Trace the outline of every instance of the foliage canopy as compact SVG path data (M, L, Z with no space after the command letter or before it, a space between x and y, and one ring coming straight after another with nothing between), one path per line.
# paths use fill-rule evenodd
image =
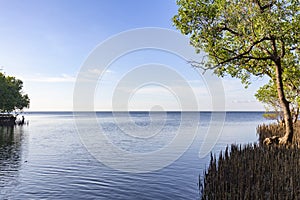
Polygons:
M177 3L179 5L178 14L174 16L173 21L177 28L184 34L190 36L191 43L196 49L205 51L209 56L209 62L206 68L214 68L218 75L223 76L227 73L234 77L240 78L243 83L250 84L250 75L261 76L266 75L275 80L275 62L280 61L283 69L289 68L293 71L291 68L299 68L299 58L300 24L300 4L298 0L178 0Z
M27 94L23 94L22 90L23 86L23 82L22 81L11 76L6 76L2 73L0 73L0 112L2 113L7 112L11 112L17 110L21 110L24 108L28 108L29 106L30 100Z

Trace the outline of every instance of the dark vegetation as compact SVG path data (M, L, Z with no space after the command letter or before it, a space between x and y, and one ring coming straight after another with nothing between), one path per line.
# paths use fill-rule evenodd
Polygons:
M1 73L0 74L0 126L12 126L17 124L19 125L23 125L24 123L24 116L21 121L16 121L16 115L10 114L13 112L21 112L24 108L28 108L30 103L30 100L27 94L24 94L22 90L23 86L23 82L20 80L12 76L6 76L5 74Z
M259 137L259 143L262 144L265 139L273 136L276 135L280 137L284 135L285 128L284 127L281 123L277 124L272 124L268 125L264 124L258 126L257 131L257 133ZM300 146L300 123L298 120L298 122L294 124L294 130L295 134L294 134L292 146L297 145L299 148Z
M284 146L275 144L267 146L262 143L267 138L276 135L281 136L285 134L285 127L276 124L266 125L261 125L256 129L259 136L259 144L249 144L245 146L232 145L231 147L227 147L225 151L220 153L218 158L212 155L209 167L205 173L203 179L200 184L200 190L202 194L202 199L300 199L300 150L299 146L300 142L300 123L297 123L294 128L295 132L292 144Z
M0 126L14 126L16 121L16 117L10 114L0 114Z
M27 94L23 94L22 87L23 89L23 83L22 81L11 76L7 76L2 73L0 73L0 113L9 113L13 111L20 111L24 108L28 108L30 103L30 100Z

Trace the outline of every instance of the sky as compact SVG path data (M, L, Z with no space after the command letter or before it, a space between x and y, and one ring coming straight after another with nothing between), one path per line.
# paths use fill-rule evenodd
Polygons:
M223 92L215 92L214 82L207 83L201 71L191 67L187 60L171 52L148 48L143 48L123 54L113 59L109 66L97 66L113 51L119 49L126 44L134 45L136 41L133 36L129 41L123 40L118 44L114 43L106 53L96 56L98 60L94 67L88 70L95 75L90 97L83 92L75 95L76 86L80 77L80 73L93 54L105 41L109 41L131 30L138 30L151 28L160 28L178 33L172 22L172 18L177 12L176 0L153 0L149 1L133 0L44 0L29 0L25 1L17 0L0 0L0 68L5 74L15 76L23 81L24 85L23 91L28 94L31 100L30 108L24 111L73 111L77 95L87 98L86 103L93 102L92 109L98 111L121 110L193 110L214 110L220 108L214 104L222 104L221 107L227 111L251 111L264 110L263 104L258 103L254 96L255 91L262 85L267 82L267 78L253 79L253 83L249 88L245 89L239 80L229 77L220 79L215 77L208 78L222 84ZM162 38L158 37L157 40L163 42L170 38ZM143 36L146 40L152 36L147 34ZM184 107L196 103L196 107ZM176 44L178 41L173 40L170 45ZM192 90L192 97L186 92ZM209 76L213 76L211 72L206 72ZM219 96L224 93L224 99ZM194 97L196 101L191 101Z

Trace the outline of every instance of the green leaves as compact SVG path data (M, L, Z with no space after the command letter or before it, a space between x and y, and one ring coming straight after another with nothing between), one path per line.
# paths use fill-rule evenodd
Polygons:
M294 119L298 118L298 114L297 110L299 109L300 103L300 90L299 69L298 72L298 78L287 77L288 75L289 74L285 73L284 82L283 82L286 99L290 102L289 106ZM278 96L276 85L271 79L269 83L259 88L260 89L256 92L255 97L261 102L265 104L266 108L267 111L271 110L273 111L280 112L281 110L281 105ZM297 74L293 74L296 75L297 77Z
M278 100L275 81L276 75L275 67L278 65L283 72L282 77L283 79L285 92L289 100L295 95L287 93L292 89L288 89L288 85L294 85L294 88L300 88L300 45L300 1L296 0L177 0L178 12L173 19L174 25L184 34L190 36L191 43L197 50L201 49L207 53L209 58L207 62L213 65L208 68L213 69L217 75L222 77L227 74L233 77L239 78L246 87L251 83L251 76L267 76L272 80L269 84L261 88L258 92L257 97L260 101L273 104L274 98ZM204 69L208 69L204 64L199 62L197 66ZM263 95L270 95L264 98Z
M296 38L300 39L300 31L299 1L259 0L252 1L246 0L237 0L233 1L221 0L178 0L178 14L173 17L174 25L184 34L190 36L191 44L197 49L202 49L209 54L210 61L215 65L216 73L220 75L227 73L234 77L240 78L242 82L247 83L246 79L249 79L249 73L255 76L263 74L274 77L274 62L279 59L282 61L282 68L289 68L291 64L295 64L298 59L295 53L291 53L291 47L300 47Z
M21 80L17 79L15 77L7 76L3 75L5 74L0 73L0 112L11 112L15 110L21 110L24 108L29 107L30 100L27 94L22 94L23 83Z

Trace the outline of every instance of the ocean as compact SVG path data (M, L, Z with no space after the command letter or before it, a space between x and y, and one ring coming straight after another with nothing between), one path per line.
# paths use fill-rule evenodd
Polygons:
M257 142L256 127L263 123L271 123L262 117L263 112L229 112L225 113L197 112L186 113L176 112L146 112L114 113L108 112L86 113L58 112L31 112L24 115L29 125L17 126L12 129L0 127L0 199L121 199L143 199L147 200L170 199L199 199L201 196L199 188L199 181L208 167L211 153L217 154L231 144L244 144Z

